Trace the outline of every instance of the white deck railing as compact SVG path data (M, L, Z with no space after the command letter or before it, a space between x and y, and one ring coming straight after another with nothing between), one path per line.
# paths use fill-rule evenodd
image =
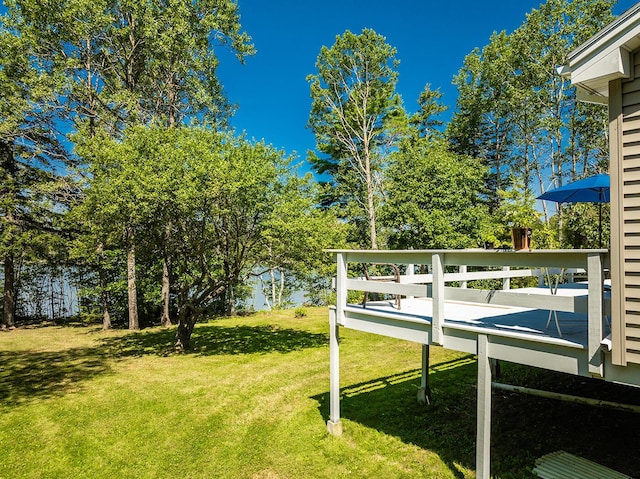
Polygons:
M584 313L588 315L588 345L591 374L602 375L602 365L600 350L605 330L603 322L607 308L603 294L604 270L609 267L608 250L543 250L521 251L485 250L410 250L386 251L354 250L331 250L336 256L337 266L336 289L336 318L339 324L343 321L349 290L398 295L405 297L427 297L432 299L431 339L434 344L442 344L442 339L445 314L445 300L450 300L518 306L529 308ZM545 288L550 286L551 275L566 273L570 276L577 272L585 272L588 286L587 295L574 297L570 296L542 294L513 294L510 290L510 280L519 277L539 277L539 286L544 286L544 276L548 277ZM397 279L391 277L377 278L349 277L349 265L354 263L407 265L406 272ZM493 290L467 288L469 281L496 279L502 280L502 288ZM430 274L414 274L415 265L429 265ZM493 271L467 271L470 266L480 269L484 267L501 268ZM446 286L457 281L458 287ZM454 269L458 272L445 272Z

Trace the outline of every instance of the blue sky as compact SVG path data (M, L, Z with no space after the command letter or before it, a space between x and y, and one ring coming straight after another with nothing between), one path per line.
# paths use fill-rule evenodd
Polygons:
M238 0L243 28L252 38L258 52L242 65L229 55L222 54L218 73L230 100L240 106L232 122L238 132L246 131L249 138L261 139L289 153L297 152L300 161L304 160L308 149L314 149L314 136L306 127L311 104L306 76L315 72L315 62L321 47L333 45L336 36L348 30L359 34L363 28L371 28L387 38L387 43L395 47L400 61L398 90L408 111L416 111L418 95L427 83L443 92L443 103L450 106L449 115L455 104L457 91L450 82L461 67L464 57L476 47L487 45L492 32L504 30L510 32L522 24L527 13L541 4L541 0L437 0L326 0L319 2L300 0ZM614 10L615 15L619 15L635 4L637 0L619 0Z

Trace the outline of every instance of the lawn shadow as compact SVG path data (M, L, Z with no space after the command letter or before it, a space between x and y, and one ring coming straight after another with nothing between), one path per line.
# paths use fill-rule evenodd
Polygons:
M503 478L534 478L532 471L536 459L548 453L563 450L599 463L633 477L640 477L640 458L637 453L637 445L640 441L640 414L601 408L493 390L491 463L492 475ZM433 366L430 371L430 382L433 396L431 406L421 406L417 403L416 394L420 381L420 370L416 369L358 384L349 385L341 389L341 417L396 437L405 442L437 453L456 478L464 477L457 465L475 470L476 420L476 391L477 365L467 357L445 364ZM593 396L614 402L619 392L615 385L599 381L592 389ZM329 411L329 392L312 398L319 402L319 409L326 422ZM566 388L575 390L584 379L572 376L562 378ZM541 383L548 381L554 373L539 371ZM640 388L635 395L640 396ZM583 388L582 393L589 395Z
M421 369L415 369L365 382L346 386L341 389L341 417L396 437L405 442L437 453L456 478L465 477L455 464L473 469L475 465L475 390L470 385L475 380L477 368L472 356L466 356L454 360L432 366L430 370L430 385L433 398L431 406L420 406L417 401L417 393L420 382ZM326 421L329 413L329 392L312 398L318 401L321 413Z
M172 328L133 332L118 336L106 335L98 339L96 347L79 347L56 351L25 350L21 351L0 351L0 407L14 407L28 402L62 395L79 389L83 381L110 371L113 364L120 359L140 357L148 355L165 356L179 354L173 346L176 327ZM323 347L328 344L328 335L268 325L224 327L213 324L197 325L192 338L193 349L186 353L191 355L261 354L273 352L286 353L307 348Z
M7 407L14 407L32 401L58 396L78 389L81 382L98 375L106 373L110 370L109 360L100 348L72 348L61 351L0 351L0 363L3 367L0 371L0 405Z
M285 353L310 348L323 347L327 345L329 340L329 335L270 325L253 326L241 325L230 327L208 323L196 326L191 339L191 349L185 353L204 356L216 355L261 354L276 352ZM175 327L165 329L149 331L143 331L125 336L104 338L103 343L114 356L140 356L150 354L162 356L178 354L173 345L175 341Z

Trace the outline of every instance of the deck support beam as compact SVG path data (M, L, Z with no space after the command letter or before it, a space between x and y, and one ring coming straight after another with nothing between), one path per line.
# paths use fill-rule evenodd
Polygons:
M429 405L431 402L431 393L429 383L430 352L430 348L428 344L422 344L422 356L421 375L421 379L420 388L418 389L417 398L419 404L424 405Z
M477 429L476 452L476 475L477 479L490 479L490 455L491 433L491 394L492 388L491 365L489 354L489 343L488 336L483 334L478 334L478 372L477 395Z
M340 391L339 368L339 327L337 319L337 312L335 308L330 308L329 312L330 328L330 415L327 424L328 432L333 435L340 436L342 433L342 425L340 415Z

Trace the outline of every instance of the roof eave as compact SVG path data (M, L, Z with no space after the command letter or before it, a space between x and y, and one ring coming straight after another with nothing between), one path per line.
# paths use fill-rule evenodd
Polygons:
M559 69L559 74L566 78L570 78L572 84L577 85L579 97L585 101L599 103L606 103L608 96L608 81L620 78L630 78L632 71L631 52L640 46L640 3L638 3L573 51L569 56L567 65Z

